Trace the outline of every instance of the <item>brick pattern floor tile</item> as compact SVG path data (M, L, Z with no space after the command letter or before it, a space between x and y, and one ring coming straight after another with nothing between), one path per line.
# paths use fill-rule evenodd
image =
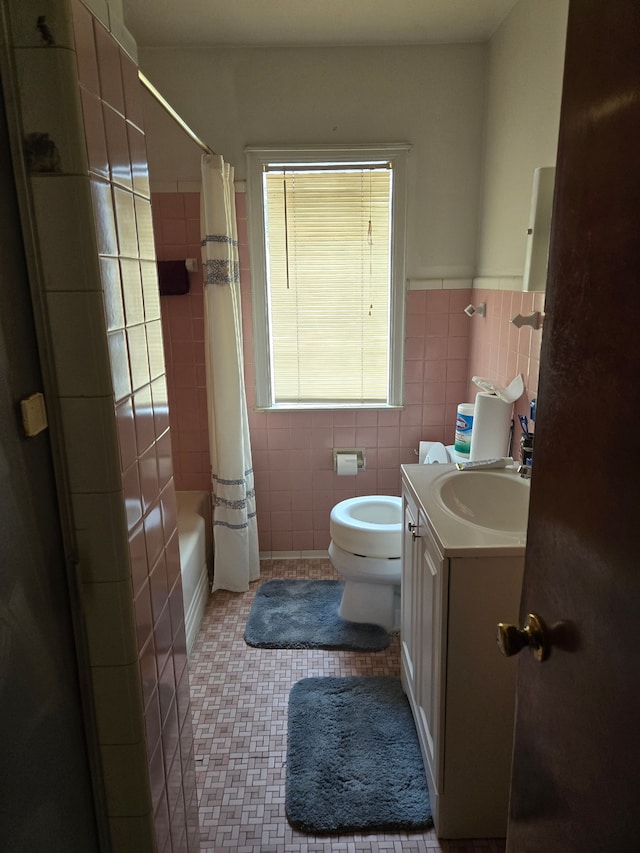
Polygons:
M284 813L287 710L289 691L298 679L315 676L380 675L400 676L399 637L393 634L389 648L381 652L369 653L339 651L255 649L246 645L242 636L258 583L254 583L246 594L216 591L210 598L189 665L202 842L201 853L371 853L403 853L410 850L425 853L504 853L504 839L453 841L438 840L433 830L421 833L375 834L323 837L308 836L290 827ZM273 578L333 579L338 577L328 559L267 560L261 561L261 582Z

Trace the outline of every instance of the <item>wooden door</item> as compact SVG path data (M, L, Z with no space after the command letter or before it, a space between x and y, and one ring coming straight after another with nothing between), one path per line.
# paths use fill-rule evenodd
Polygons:
M636 0L572 0L570 7L540 381L526 566L520 617L536 612L547 625L552 645L549 659L540 664L525 650L519 657L515 741L507 850L512 852L631 851L640 848L640 472L638 431L640 427L640 51L640 3Z

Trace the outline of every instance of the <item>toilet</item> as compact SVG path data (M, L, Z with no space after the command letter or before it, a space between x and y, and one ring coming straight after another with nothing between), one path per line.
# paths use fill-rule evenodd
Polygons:
M353 622L377 624L389 631L399 631L402 525L402 501L400 497L379 495L350 498L339 503L331 509L329 554L333 567L346 579L339 611L341 618Z

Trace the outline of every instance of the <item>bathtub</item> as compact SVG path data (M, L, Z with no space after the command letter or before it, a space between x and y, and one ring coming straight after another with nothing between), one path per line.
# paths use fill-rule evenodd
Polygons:
M207 491L176 491L178 512L177 521L181 567L187 649L190 655L200 628L210 589L209 585L208 568L212 564L213 552L211 506L211 497Z

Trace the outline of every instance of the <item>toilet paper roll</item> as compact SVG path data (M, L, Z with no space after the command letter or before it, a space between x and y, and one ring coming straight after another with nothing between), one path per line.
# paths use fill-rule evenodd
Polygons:
M479 392L476 397L475 404L475 410L469 457L471 461L507 456L513 405L488 392Z
M356 454L340 453L336 455L336 471L339 476L355 476L358 472L358 458Z

